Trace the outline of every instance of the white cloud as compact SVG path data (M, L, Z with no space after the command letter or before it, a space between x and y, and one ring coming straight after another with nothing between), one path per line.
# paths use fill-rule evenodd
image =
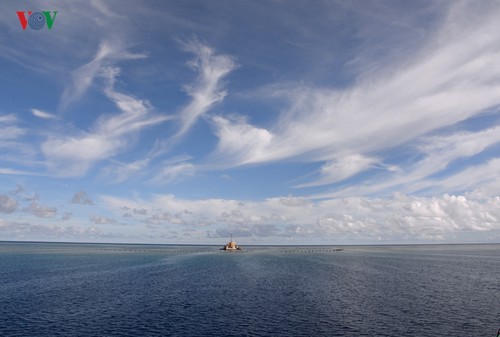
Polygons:
M476 132L460 132L447 135L432 136L424 138L420 149L423 153L435 155L434 160L444 156L448 162L461 157L469 157L479 153L489 146L493 145L500 142L500 125L492 128L487 129Z
M132 54L127 52L122 42L118 37L113 40L106 40L102 41L97 52L92 60L86 64L74 70L71 74L71 79L63 93L61 98L60 107L64 109L69 105L83 96L93 83L95 78L108 66L108 62L118 60L143 58L147 56L143 54Z
M103 61L108 57L118 52L119 50L118 46L107 41L103 41L100 46L98 51L93 59L88 63L74 70L71 75L71 81L62 94L60 106L65 109L69 104L78 99L83 95L92 84L95 77L100 71Z
M174 214L170 214L169 212L166 212L162 213L157 213L145 220L146 223L151 224L170 224L181 225L186 224L186 221L182 218L182 213Z
M182 163L167 164L159 169L155 176L152 178L151 182L156 183L165 184L180 180L186 177L193 176L196 172L196 168L193 164L185 162L180 162Z
M228 238L232 235L237 238L245 238L254 236L259 238L266 237L276 236L280 236L281 234L278 228L273 224L244 224L237 226L230 226L226 227L218 228L213 232L209 232L208 235L211 238Z
M20 126L20 122L17 116L13 114L9 114L5 115L0 115L0 150L2 150L2 154L0 161L5 161L19 163L31 162L35 152L34 148L24 139L31 134L28 129Z
M268 130L250 125L246 120L241 118L232 120L219 116L214 116L212 120L216 129L216 133L219 139L217 150L213 162L219 162L221 158L225 159L230 158L231 163L228 165L242 165L252 161L256 158L261 158L268 152L274 136Z
M71 239L87 241L107 237L101 230L96 227L63 226L51 224L34 224L23 222L11 222L0 219L0 235L5 238L23 240L39 240L43 239L60 240L66 240Z
M123 18L123 17L117 14L115 10L110 9L107 5L105 1L95 0L91 0L90 3L92 7L96 8L99 12L107 17L111 18L117 20L115 19Z
M461 195L445 195L428 198L397 194L387 198L350 197L312 202L302 198L291 197L273 198L260 201L245 201L217 199L193 200L178 199L172 196L157 196L150 200L131 200L107 196L102 197L103 203L112 211L120 213L123 206L132 207L145 207L161 210L147 221L157 224L164 223L207 229L211 237L220 237L232 232L244 236L277 238L282 237L294 238L299 240L312 237L331 242L338 243L343 240L362 242L428 242L436 241L453 242L458 237L462 238L468 232L475 233L500 230L500 197L484 197L480 199Z
M57 172L60 176L65 177L80 176L86 173L91 166L96 162L113 156L118 148L122 145L120 140L110 138L106 135L83 133L77 137L57 138L53 137L44 142L41 148L47 159L47 164L50 169Z
M320 178L313 182L302 184L296 187L304 187L317 186L329 184L344 180L357 174L371 167L378 162L376 159L367 157L357 154L350 154L328 162L321 167L320 172Z
M0 212L3 213L13 213L17 208L18 204L17 200L14 199L6 195L0 194Z
M51 207L40 205L37 201L33 201L31 204L23 209L24 211L32 214L36 216L36 217L45 218L51 218L55 217L57 213L57 209L55 207Z
M75 136L52 136L41 145L42 151L46 157L49 169L64 177L82 176L97 162L107 159L111 159L116 155L132 146L131 141L133 136L145 128L172 119L168 116L156 115L152 113L153 109L148 102L115 91L114 87L115 79L119 72L118 68L108 67L101 70L101 75L106 81L105 93L117 106L122 112L116 115L102 115L96 122L92 132L80 132Z
M139 208L141 209L133 209L133 212L134 214L145 215L147 214L147 209L143 208Z
M396 189L404 193L414 193L424 189L430 189L436 193L445 193L451 191L462 191L483 188L483 192L489 191L490 195L494 196L499 191L494 189L500 182L500 178L496 173L498 158L490 158L488 162L464 166L461 171L445 174L447 169L453 162L462 158L471 157L482 153L500 142L500 126L474 132L460 132L444 135L424 137L414 146L423 159L413 162L407 167L399 167L396 173L383 176L379 176L375 179L341 189L334 192L312 196L312 198L324 198L354 195L368 195L379 194ZM431 178L436 173L441 173L441 178Z
M83 58L88 56L88 51L93 49L98 44L98 40L104 36L114 41L126 36L129 31L127 25L115 20L108 20L95 7L84 1L73 1L69 3L59 3L56 9L58 13L51 31L55 34L37 36L30 34L18 35L21 30L18 22L14 24L8 24L3 31L5 37L14 39L2 48L1 57L19 65L34 73L50 76L52 81L58 81L69 73L68 69ZM16 3L1 3L2 11L14 13L20 9ZM73 18L78 17L79 24L75 25ZM122 29L113 29L117 24ZM70 81L69 86L75 85ZM9 19L2 23L8 23ZM59 35L58 32L65 32Z
M94 204L93 202L84 191L80 191L75 193L71 201L72 204L79 204L88 205L92 205Z
M12 114L8 115L4 115L0 116L0 147L9 147L12 143L8 141L10 141L18 139L26 134L26 130L21 128L16 125L18 121L17 117Z
M0 162L10 163L9 165L14 164L33 167L38 164L35 159L37 152L35 148L27 138L33 136L33 134L30 130L26 128L15 114L8 114L4 115L0 115L0 148L2 155L0 158ZM29 175L30 173L27 171L16 168L0 168L0 173L9 174ZM39 171L34 173L34 175L40 175Z
M33 109L35 108L31 109L32 114L37 117L44 119L55 119L56 117L52 114L46 112L38 109Z
M106 217L95 215L90 215L89 220L93 222L95 223L93 224L99 225L116 224L117 222L116 220Z
M484 194L491 196L498 196L500 189L500 158L494 158L483 164L469 167L460 172L440 180L436 182L424 181L420 184L435 186L435 190L442 191L458 190L467 191L473 191L474 189L478 189L482 190Z
M45 174L28 171L19 170L7 168L0 168L0 174L9 175L22 175L41 176L46 176Z
M222 87L222 79L226 76L237 66L230 56L224 55L216 55L213 49L195 40L184 44L185 50L194 54L196 58L189 63L189 66L198 72L198 76L193 84L185 86L185 90L192 99L190 103L180 112L180 127L178 131L172 139L175 141L181 138L194 124L194 123L216 104L222 102L227 93Z
M399 179L395 179L393 183L400 183L404 181L407 186L405 191L408 193L417 191L423 188L433 188L438 192L442 192L458 190L472 190L488 184L500 182L500 177L494 173L498 166L499 158L491 158L486 162L478 164L465 166L461 171L438 179L433 179L431 175L443 171L456 160L466 157L471 157L480 154L492 146L496 144L500 143L500 127L497 127L476 132L462 132L446 136L437 136L425 138L419 150L426 156L423 160L417 163L413 169L409 171L407 175Z
M377 70L361 75L352 87L345 89L312 87L302 84L290 90L290 84L285 84L286 90L273 89L280 95L288 99L291 105L282 112L278 121L267 127L252 125L242 121L232 122L221 118L215 120L216 134L219 138L219 144L213 160L220 163L222 157L226 166L263 163L291 159L312 162L325 162L319 179L303 186L335 183L371 168L375 162L374 152L380 168L394 168L384 164L385 158L379 154L415 141L419 142L427 135L479 115L485 110L500 105L500 66L497 61L500 56L500 37L496 32L500 29L498 5L490 8L488 13L483 12L484 8L458 5L451 12L449 20L416 51L411 49L411 54L399 55L404 58L404 62L381 64ZM484 138L491 137L486 143L474 145L467 153L467 138L448 158L440 157L438 163L445 166L457 156L471 156L492 143L494 129L477 136ZM429 152L429 162L434 158Z
M116 111L89 122L95 111L83 118L68 115L52 114L33 108L30 114L43 120L48 129L28 128L33 119L25 114L0 116L1 173L7 181L14 175L41 175L42 154L48 170L62 177L81 177L94 168L106 182L123 182L131 178L139 186L144 183L157 185L181 181L205 170L278 162L309 163L299 168L316 166L315 175L306 173L307 181L297 186L318 192L320 186L331 185L328 194L315 194L305 198L291 196L249 201L217 199L189 200L160 195L147 200L133 200L105 197L106 205L122 217L124 210L116 204L127 205L127 221L136 225L122 230L137 233L147 228L174 228L180 226L200 238L206 231L213 237L226 236L230 231L249 238L317 237L332 240L354 238L367 241L449 240L465 232L498 231L499 221L500 159L494 150L500 141L500 127L486 127L481 113L500 105L500 28L498 3L492 2L478 6L475 2L430 5L417 14L400 12L401 8L373 15L390 21L382 32L390 35L377 50L387 49L387 56L374 53L374 26L365 24L366 16L351 12L357 21L348 28L356 48L321 46L334 17L310 15L317 23L288 30L295 15L277 16L277 23L287 31L274 32L306 57L283 52L260 58L263 49L253 50L247 46L260 46L255 39L228 52L238 56L246 68L234 77L242 80L237 89L253 91L253 100L241 112L251 114L250 118L238 117L232 110L244 93L239 92L235 100L224 106L228 93L224 82L237 66L234 58L195 40L184 44L184 49L195 57L188 65L194 70L192 84L184 87L187 103L170 116L159 115L148 101L119 91L117 61L146 57L128 52L130 46L147 46L159 36L134 44L145 30L135 24L147 14L162 36L173 27L194 31L203 24L167 11L146 6L133 9L121 8L117 11L107 2L93 1L89 7L87 3L61 4L64 12L80 18L79 25L61 19L55 23L64 34L51 34L50 39L25 34L0 53L5 58L31 70L50 92L66 78L66 86L60 98L60 108L68 108L95 88L117 106ZM136 80L140 90L152 94L172 85L179 73L165 69L179 65L176 52L161 45L151 47L152 59L128 70L125 78ZM209 158L187 157L181 160L163 160L166 152L183 139L200 119L207 119L219 142ZM11 194L0 196L0 210L4 215L34 218L45 223L55 217L69 220L69 212L57 217L57 208L41 205L36 197L28 201ZM152 147L139 142L153 138L154 134L143 135L144 130L169 120L176 120L178 129L169 134L163 133ZM53 233L48 235L78 235L86 228L65 231L57 227L18 224L20 233ZM113 218L87 214L83 221L98 224L119 224ZM168 107L179 105L179 93L174 91L158 101ZM420 13L432 14L430 29L407 24L425 16ZM195 141L207 139L203 133L175 149L176 153L188 152ZM89 204L93 201L81 190L72 199L73 204ZM452 7L443 26L437 27L434 20L442 17L443 5ZM252 87L269 79L299 82ZM247 173L230 171L232 188ZM156 89L150 92L146 84L153 68ZM276 115L263 111L253 114L251 108L270 106ZM392 43L406 38L413 47L406 49ZM96 95L87 106L106 106ZM368 15L372 6L344 5L362 10ZM267 105L260 101L265 93L274 100ZM322 53L323 63L309 62L320 58L314 53ZM144 155L133 150L154 148ZM450 196L418 197L423 193ZM76 211L70 221L82 221ZM288 106L273 105L284 98ZM0 225L14 230L14 226L3 221ZM393 197L379 197L390 195L394 191L403 192ZM73 209L83 212L83 207L68 205ZM209 113L220 105L217 115ZM170 191L180 190L184 186L174 186ZM359 70L358 78L348 77ZM76 129L85 123L90 128ZM420 32L407 35L409 29ZM355 184L346 187L346 179ZM120 191L132 186L123 184Z
M150 163L151 158L147 157L132 162L126 163L119 162L114 160L109 160L113 163L106 167L101 170L102 176L107 179L111 178L113 183L119 183L123 182L132 177L139 177L143 175L146 171L146 169Z

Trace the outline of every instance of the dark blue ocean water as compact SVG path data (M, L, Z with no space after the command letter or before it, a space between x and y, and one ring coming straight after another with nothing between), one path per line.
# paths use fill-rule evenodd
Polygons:
M344 251L333 251L334 247L250 247L239 253L220 252L217 247L17 243L0 243L0 336L407 336L460 336L495 337L500 324L500 245L490 245L342 247Z

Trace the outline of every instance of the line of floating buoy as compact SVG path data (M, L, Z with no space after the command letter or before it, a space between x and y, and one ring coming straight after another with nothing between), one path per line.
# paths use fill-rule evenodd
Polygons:
M291 248L293 249L281 250L278 252L283 252L288 253L286 252L295 253L299 253L304 252L311 253L320 252L318 253L327 252L339 252L345 250L343 249L295 249Z
M178 249L174 250L166 249L141 249L119 248L102 248L101 251L112 252L121 252L144 253L161 253L165 254L174 253L190 254L197 253L201 254L214 253L228 253L228 251L220 250L192 250ZM283 254L290 253L330 253L343 251L345 249L288 249L286 250L280 250L276 251L270 250L268 251L271 252ZM262 253L263 251L258 249L254 250L246 250L230 251L230 253Z

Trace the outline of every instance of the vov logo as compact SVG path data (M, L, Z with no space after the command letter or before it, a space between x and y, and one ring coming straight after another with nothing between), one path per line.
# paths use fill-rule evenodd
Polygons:
M37 30L41 30L46 24L49 31L52 27L58 12L56 11L45 11L41 12L23 11L16 11L22 28L24 31L29 24L30 29Z

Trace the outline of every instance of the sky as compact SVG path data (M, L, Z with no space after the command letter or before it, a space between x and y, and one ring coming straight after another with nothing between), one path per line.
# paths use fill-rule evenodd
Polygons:
M215 0L155 1L151 0L33 1L7 0L0 2L0 198L0 240L190 244L225 244L232 233L238 244L332 244L500 243L500 1L381 1Z

